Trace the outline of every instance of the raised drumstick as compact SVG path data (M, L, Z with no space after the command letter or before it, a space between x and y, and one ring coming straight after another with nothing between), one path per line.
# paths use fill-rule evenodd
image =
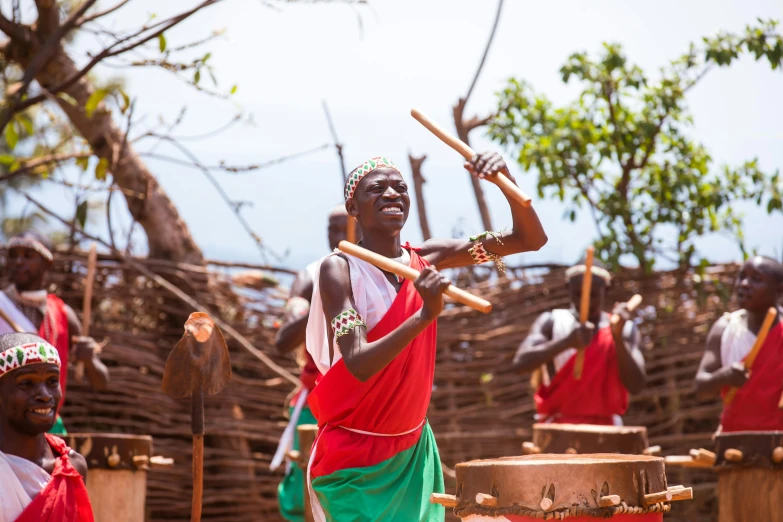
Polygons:
M641 295L635 294L627 301L626 306L627 310L632 313L641 303L643 299ZM614 325L619 323L620 319L621 319L619 315L613 314L610 319L610 323Z
M745 370L749 370L752 368L754 361L764 344L768 333L771 328L773 323L777 316L777 311L776 307L770 307L768 311L756 338L756 340L751 350L743 362ZM736 387L731 387L723 399L724 405L727 406L732 402L738 390Z
M411 115L425 127L442 141L463 156L468 162L472 162L477 154L472 148L457 138L447 132L419 110L415 108L411 110ZM531 198L527 195L506 176L498 174L492 177L491 181L497 184L505 192L509 193L511 197L523 206L526 207L531 205Z
M10 326L15 332L20 333L24 333L24 331L14 320L10 318L4 310L0 307L0 318Z
M583 276L580 307L580 323L585 324L589 318L589 310L592 281L592 271L594 252L594 246L587 247L585 266L585 271ZM575 362L573 375L576 380L581 379L584 363L584 350L580 349L577 353Z
M370 263L379 268L386 271L414 282L418 277L420 273L409 267L396 262L376 253L345 241L341 241L338 245L339 250ZM443 292L458 301L480 312L487 313L492 310L492 305L487 301L451 285Z
M97 248L96 243L92 243L88 255L87 275L85 281L85 290L83 302L82 324L81 335L85 337L89 336L89 332L91 325L91 313L93 289L97 260ZM75 368L75 377L78 383L83 380L85 368L83 362L78 362Z

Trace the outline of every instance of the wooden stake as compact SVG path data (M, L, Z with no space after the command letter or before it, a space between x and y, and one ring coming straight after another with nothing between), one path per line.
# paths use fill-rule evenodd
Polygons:
M487 494L481 493L476 494L476 503L482 506L492 507L496 507L498 503L498 499L495 497Z
M457 138L447 132L419 110L414 108L410 111L412 116L442 141L463 156L468 162L472 162L477 154L472 148ZM498 185L504 193L516 201L524 207L529 207L531 204L531 198L526 194L505 175L498 174L485 179Z
M542 510L546 512L552 509L553 503L553 501L547 497L544 497L539 504Z
M447 508L453 508L458 505L458 501L456 496L452 495L436 493L432 493L430 497L430 502L434 504L438 504L443 506Z
M341 241L338 246L339 250L370 263L382 270L393 273L410 281L414 281L418 278L419 274L416 270L371 251L345 241ZM492 309L492 305L487 301L454 286L450 285L444 293L458 301L476 310L487 314Z
M580 323L585 324L589 318L589 314L590 298L592 282L592 271L594 252L594 246L587 247L585 266L585 272L583 277L580 307ZM577 353L575 362L573 375L576 380L580 380L582 375L584 363L584 350L580 349Z
M725 459L731 462L741 462L744 456L742 450L734 449L730 448L725 451L724 454Z
M667 467L701 468L709 468L713 465L705 461L693 459L690 455L685 456L668 456L664 457L664 461Z
M88 338L91 325L91 311L93 290L97 260L97 246L94 241L90 247L88 255L87 272L85 280L85 287L83 300L82 317L82 322L81 335ZM79 361L75 368L75 377L78 383L84 379L84 362Z
M768 333L777 316L777 309L774 307L770 307L768 311L756 338L756 340L750 352L744 361L744 368L749 371L752 368L754 361L764 344ZM738 390L736 387L732 387L725 396L723 401L725 407L731 404Z
M523 453L526 455L535 454L539 454L541 453L541 449L532 442L524 442L522 445Z
M662 449L660 445L657 445L646 448L643 452L644 455L657 456L661 455L662 451Z
M193 483L191 522L200 522L202 510L203 486L203 471L204 441L203 434L199 435L193 435L193 461L192 465Z
M693 492L692 488L683 488L685 489L669 490L663 492L648 494L644 496L644 504L647 506L663 502L668 502L684 500L693 500Z
M609 496L604 496L599 499L598 503L599 507L610 507L619 505L621 501L620 495L607 495Z
M698 449L694 449L690 450L690 455L693 459L698 461L702 461L711 465L714 465L716 461L716 455L712 452L702 448Z
M773 450L772 459L774 463L779 464L783 462L783 446L778 446Z

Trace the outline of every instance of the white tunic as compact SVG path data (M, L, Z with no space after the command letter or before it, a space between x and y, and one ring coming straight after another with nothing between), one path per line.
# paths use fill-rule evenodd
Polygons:
M38 493L42 490L51 479L50 475L40 467L34 463L22 458L0 452L0 522L14 522Z
M347 254L342 254L348 260L352 295L355 308L364 320L368 331L373 329L387 313L397 295L397 291L381 270L371 264ZM337 342L333 343L333 360L330 361L329 339L330 335L330 327L324 314L319 282L320 270L323 260L338 252L335 252L319 261L313 279L313 294L306 333L306 347L321 373L325 375L330 368L342 357ZM403 255L396 261L410 266L410 254L406 249L402 249Z
M726 315L728 315L728 323L723 332L721 339L721 362L724 367L743 360L748 355L754 344L757 336L750 331L747 326L747 314L746 310L742 309Z

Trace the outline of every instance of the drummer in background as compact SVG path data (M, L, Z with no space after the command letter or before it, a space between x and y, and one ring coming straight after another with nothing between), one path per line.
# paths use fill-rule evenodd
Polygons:
M582 262L566 270L566 282L572 304L571 309L555 309L538 316L527 337L520 346L513 360L513 366L521 374L532 372L545 365L552 382L547 387L541 379L535 394L538 422L607 425L622 425L621 416L626 412L630 393L637 393L644 388L646 378L644 358L640 350L640 333L624 303L616 304L613 311L621 319L612 326L609 313L604 312L607 290L611 283L611 275L597 260L593 265L588 323L580 324L578 309L580 305L582 282L587 267ZM585 349L583 372L579 381L573 375L577 349Z
M93 390L102 390L108 387L108 370L97 356L97 344L92 337L81 337L81 323L73 309L53 294L48 294L45 288L45 280L53 262L52 246L47 237L36 232L26 232L10 239L7 245L7 269L12 284L0 292L0 307L24 331L37 334L57 349L63 366L60 376L62 396L58 409L62 407L66 392L68 365L72 362L83 362L86 376ZM67 433L59 414L51 433L61 435ZM0 334L13 332L12 327L0 319Z
M706 347L696 378L696 391L703 396L715 396L732 386L739 388L734 398L722 413L721 428L722 432L783 430L783 411L777 407L783 391L783 331L780 302L783 295L783 266L771 258L756 256L744 263L736 280L735 295L740 309L732 313L727 313L714 324L707 336ZM778 314L752 366L752 372L747 371L742 363L754 344L758 331L770 307L778 308Z
M304 387L291 400L289 425L293 428L299 425L318 424L306 402L307 396L315 387L317 378L321 375L311 356L304 347L310 304L312 300L314 275L318 264L316 260L298 274L291 288L290 296L285 308L282 324L276 335L275 344L278 351L283 354L301 350L297 357L301 362L300 379ZM299 467L288 463L285 476L278 488L278 503L282 516L288 521L299 522L304 520L304 491L303 474ZM328 240L331 250L336 249L339 242L347 239L348 215L343 204L334 208L328 216ZM286 429L270 469L275 470L289 449L300 450L298 436L295 429Z

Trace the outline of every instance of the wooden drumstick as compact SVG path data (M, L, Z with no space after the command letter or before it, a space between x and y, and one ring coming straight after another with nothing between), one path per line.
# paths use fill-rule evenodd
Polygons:
M641 295L635 294L627 301L626 306L627 310L632 314L641 303L643 299ZM618 314L613 314L610 319L611 324L615 325L618 324L621 318Z
M0 318L10 326L15 332L20 333L24 333L24 330L14 320L10 318L4 310L0 307Z
M744 369L749 370L752 368L754 361L764 344L768 333L771 328L773 323L777 316L777 309L774 307L770 307L768 311L756 338L756 340L751 350L744 361ZM739 389L735 387L731 387L724 397L724 406L730 405Z
M88 254L87 275L85 281L85 290L83 302L81 336L88 337L91 324L91 312L93 288L97 261L97 245L93 241ZM84 362L77 362L75 370L75 378L79 383L83 380L85 367Z
M445 507L449 508L453 508L458 505L458 501L456 496L452 495L436 493L432 493L430 497L430 502L434 504L439 504Z
M345 241L341 241L338 245L339 250L370 263L379 268L386 271L414 282L418 277L420 273L409 267L396 262L376 253ZM492 309L492 304L483 299L451 285L443 292L458 301L480 312L487 313Z
M594 246L589 246L586 251L585 270L583 277L580 306L580 323L585 324L589 318L589 312L590 298L592 283L592 271L594 252ZM584 350L580 349L577 353L574 368L573 375L576 380L581 379L584 363Z
M477 154L472 148L457 138L447 132L427 116L417 109L411 109L411 115L425 127L442 141L463 156L468 162L472 162ZM531 198L527 195L507 177L497 173L494 177L486 179L495 183L506 193L523 206L527 207L531 205Z

